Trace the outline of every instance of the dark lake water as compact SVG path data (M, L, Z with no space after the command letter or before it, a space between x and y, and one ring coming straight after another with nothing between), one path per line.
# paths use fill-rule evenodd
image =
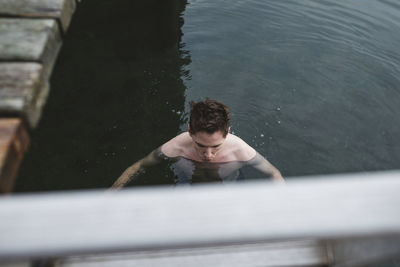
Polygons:
M31 148L22 165L16 186L16 191L42 191L109 187L124 169L163 143L186 129L188 102L206 97L214 98L226 103L232 111L232 130L278 167L285 177L308 175L400 169L400 2L396 0L330 1L201 0L129 1L84 0L79 6L65 40L51 79L51 92L39 126L33 133ZM162 165L147 172L133 185L168 184L173 183L173 176L167 165ZM257 173L247 172L247 178L257 177Z

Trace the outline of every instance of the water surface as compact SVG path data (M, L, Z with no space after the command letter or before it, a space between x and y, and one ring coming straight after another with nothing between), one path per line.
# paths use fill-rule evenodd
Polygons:
M396 169L400 167L400 149L398 137L400 133L400 4L396 1L261 1L257 0L241 1L222 1L199 0L190 2L184 14L183 41L193 60L187 67L191 74L185 79L186 99L198 99L206 96L219 99L230 106L233 114L232 130L269 159L287 176Z
M51 81L52 89L39 126L33 133L32 146L22 165L16 188L18 192L109 187L125 168L182 131L186 130L188 102L206 97L215 98L228 104L232 113L232 130L271 161L286 177L306 175L395 169L400 168L400 50L400 5L397 0L329 1L200 0L182 1L127 1L85 0L79 5L59 56ZM175 177L166 164L147 172L134 185L141 185L173 183ZM248 172L247 178L257 177L256 173Z

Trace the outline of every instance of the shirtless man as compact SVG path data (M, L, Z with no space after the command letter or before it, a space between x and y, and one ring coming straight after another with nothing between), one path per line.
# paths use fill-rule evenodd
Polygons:
M224 181L240 179L241 175L240 168L244 166L251 166L271 177L274 181L283 182L282 174L275 167L239 137L229 133L229 121L230 119L228 107L222 103L211 99L207 99L199 102L191 102L191 108L190 121L188 127L188 131L181 134L170 140L141 160L137 162L125 170L111 188L116 189L121 188L143 169L156 164L163 160L168 160L172 163L172 167L177 177L177 184L210 181Z

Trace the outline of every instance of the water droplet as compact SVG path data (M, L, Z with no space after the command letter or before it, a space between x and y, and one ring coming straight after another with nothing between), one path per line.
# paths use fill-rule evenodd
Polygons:
M281 124L281 121L277 121L278 124Z
M264 134L260 134L260 137L264 137Z
M277 107L276 110L279 111L282 109L279 107Z

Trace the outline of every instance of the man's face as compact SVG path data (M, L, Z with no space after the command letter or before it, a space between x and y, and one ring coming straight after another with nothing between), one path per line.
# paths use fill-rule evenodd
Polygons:
M212 161L215 157L218 152L223 146L223 144L226 138L221 131L218 131L211 134L210 134L206 132L198 132L195 134L191 134L192 139L194 143L194 146L198 155L204 161Z

